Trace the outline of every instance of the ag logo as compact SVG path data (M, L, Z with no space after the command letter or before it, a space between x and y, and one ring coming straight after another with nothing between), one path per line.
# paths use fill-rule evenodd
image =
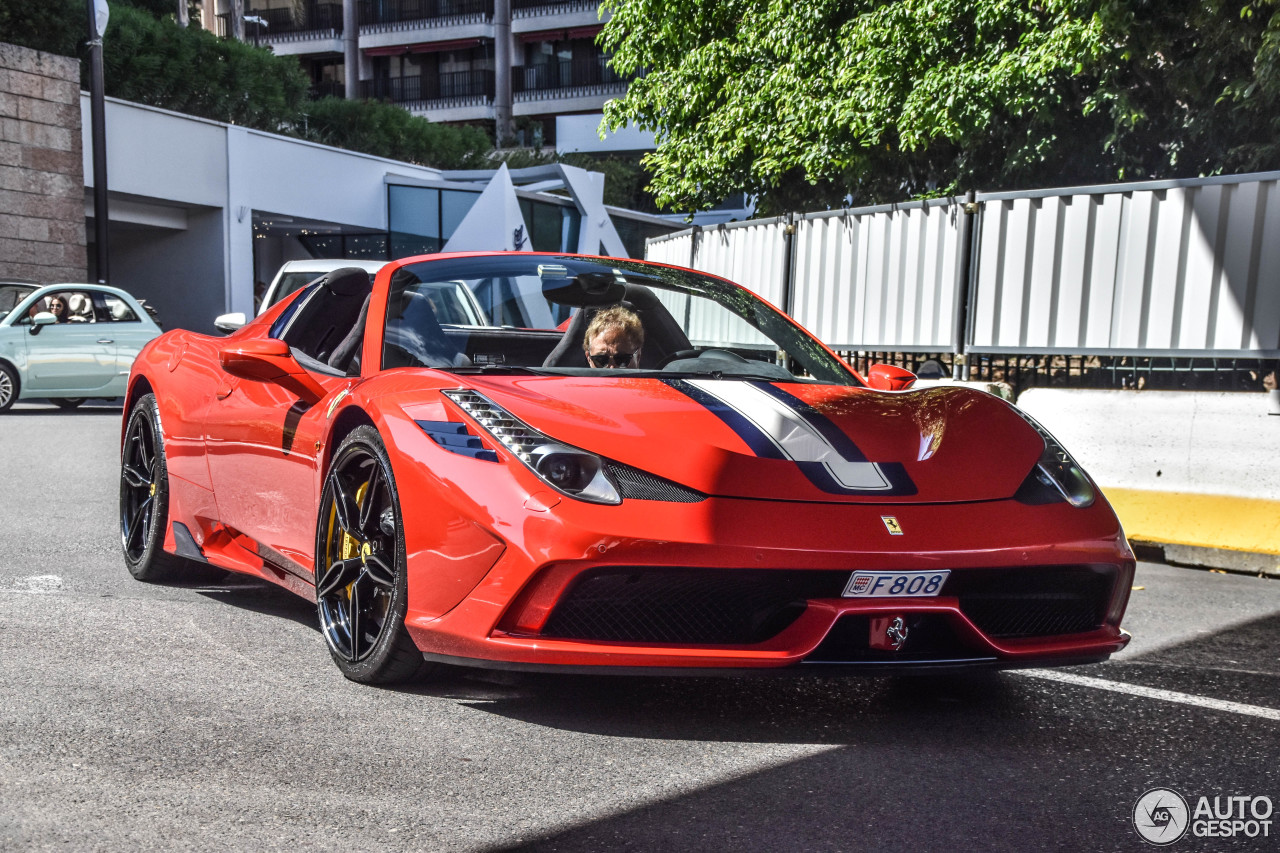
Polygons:
M1153 788L1142 795L1134 806L1132 821L1135 829L1144 840L1155 845L1162 846L1176 842L1186 833L1189 823L1189 811L1186 802L1181 795L1170 789L1162 788Z
M892 535L904 535L903 530L895 516L881 516L882 521L888 531Z

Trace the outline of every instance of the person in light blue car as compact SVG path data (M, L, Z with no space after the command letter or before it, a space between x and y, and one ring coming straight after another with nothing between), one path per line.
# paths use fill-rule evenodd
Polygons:
M52 284L33 290L0 318L0 413L9 409L18 399L47 399L62 408L73 409L89 398L110 399L124 395L132 362L143 345L162 332L140 302L123 290L96 284Z

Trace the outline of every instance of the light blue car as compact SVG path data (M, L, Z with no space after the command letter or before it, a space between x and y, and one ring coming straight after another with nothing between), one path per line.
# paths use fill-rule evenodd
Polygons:
M17 399L47 399L63 408L74 408L89 398L123 397L132 363L142 346L161 333L161 329L135 297L119 289L98 284L54 284L32 289L31 285L0 283L0 413L9 409Z

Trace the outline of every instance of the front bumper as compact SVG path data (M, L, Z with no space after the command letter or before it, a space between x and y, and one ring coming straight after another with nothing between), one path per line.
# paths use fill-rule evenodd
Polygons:
M1115 517L1103 501L1084 511L1062 504L1029 506L1010 501L944 505L798 504L714 498L691 506L627 500L622 507L593 507L569 500L501 528L507 547L501 559L460 604L440 616L414 613L412 588L407 626L427 658L500 668L664 672L834 669L838 671L1054 665L1102 660L1128 644L1120 623L1131 587L1134 563ZM843 598L840 593L853 570L942 570L952 573L940 596L929 598ZM725 620L713 612L721 599L762 588L774 597L741 606ZM645 578L687 579L691 576L713 579L706 589L665 588ZM893 619L900 619L908 639L896 650L878 638ZM645 623L626 607L637 600L671 611ZM891 512L906 536L889 534L881 516ZM685 630L670 631L685 613ZM663 531L663 538L639 535L643 531Z

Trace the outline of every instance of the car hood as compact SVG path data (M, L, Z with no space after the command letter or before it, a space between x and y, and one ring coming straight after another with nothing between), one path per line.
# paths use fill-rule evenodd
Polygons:
M1011 498L1043 452L1043 440L1008 404L989 394L962 387L940 387L890 394L859 387L739 380L571 377L466 377L466 383L532 427L556 439L712 495L783 500L892 503L980 501Z

